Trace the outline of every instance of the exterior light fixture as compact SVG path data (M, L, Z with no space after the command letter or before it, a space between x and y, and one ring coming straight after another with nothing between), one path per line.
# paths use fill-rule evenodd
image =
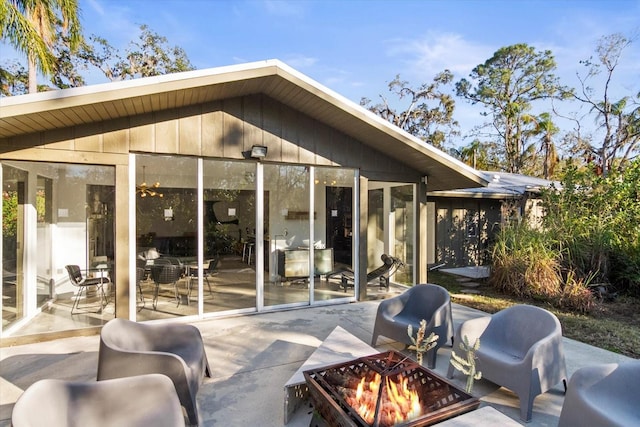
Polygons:
M267 146L257 145L253 145L251 149L250 157L256 159L260 159L264 158L267 154L268 148Z

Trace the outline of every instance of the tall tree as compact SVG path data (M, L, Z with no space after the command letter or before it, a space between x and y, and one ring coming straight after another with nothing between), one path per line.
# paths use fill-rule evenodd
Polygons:
M37 71L39 70L46 75L53 74L57 66L55 56L52 51L59 33L68 35L71 48L76 48L82 39L79 18L79 11L77 0L0 0L0 12L1 36L3 40L7 39L13 47L27 56L29 75L29 93L37 93ZM60 32L56 31L59 26Z
M543 154L542 167L542 175L545 179L549 179L553 175L559 160L556 145L553 140L559 129L553 121L550 113L544 112L537 116L531 115L527 115L523 117L523 121L531 123L534 126L526 132L533 137L539 139L540 145L539 152Z
M500 144L504 162L503 169L509 172L520 172L531 166L535 158L535 144L528 139L531 135L526 132L525 116L530 115L534 104L546 99L565 97L567 90L559 85L557 77L553 73L557 65L551 51L537 52L532 47L522 43L498 49L492 57L472 70L469 80L463 79L456 83L456 94L475 104L482 104L487 110L481 114L491 118L490 126L493 130L493 135Z
M457 134L458 123L452 118L455 107L455 102L452 96L444 92L442 88L451 83L453 79L453 75L449 70L445 70L434 77L433 82L415 88L410 86L409 82L401 80L399 75L389 83L388 87L390 92L399 99L390 102L385 96L381 95L382 102L373 106L371 100L363 98L360 104L386 120L411 134L439 148L443 147L448 137ZM399 101L407 101L406 105L400 110L391 105Z
M185 51L177 46L170 46L166 37L160 35L152 30L146 25L141 25L138 40L132 41L123 53L108 43L106 39L95 35L89 36L89 43L85 43L81 48L76 60L76 68L91 66L99 68L110 81L115 81L160 75L190 70L194 69Z
M597 127L596 135L580 147L586 153L588 158L592 159L596 162L598 171L606 176L612 167L623 168L632 159L637 156L640 146L640 94L623 96L619 98L613 98L612 89L615 71L619 64L624 50L633 42L620 33L603 37L599 40L595 50L597 59L592 58L580 62L588 69L585 76L578 75L581 85L580 92L574 94L576 99L587 105ZM597 84L601 81L599 94L591 84Z

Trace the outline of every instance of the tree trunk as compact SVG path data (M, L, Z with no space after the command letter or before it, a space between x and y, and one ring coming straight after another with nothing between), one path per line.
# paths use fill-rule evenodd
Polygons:
M37 93L37 67L34 59L30 56L28 60L28 94Z

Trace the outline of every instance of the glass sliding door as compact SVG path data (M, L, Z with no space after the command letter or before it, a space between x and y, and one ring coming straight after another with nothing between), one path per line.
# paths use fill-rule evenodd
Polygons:
M315 218L318 211L310 212L310 168L306 166L264 164L264 192L269 195L265 198L264 211L268 218L268 227L265 227L265 236L268 236L268 244L264 244L268 251L268 265L265 261L265 270L264 301L265 307L286 304L308 304L310 300L309 266L312 265L310 248L317 243L311 240L311 218Z
M66 266L76 265L85 277L114 278L114 205L115 176L113 167L19 161L4 161L2 165L2 183L3 187L2 210L3 235L2 252L3 336L7 334L12 336L90 327L102 324L114 317L113 289L116 284L112 282L103 286L104 294L94 286L82 293L71 281Z
M256 163L204 159L203 164L203 182L204 218L203 223L204 235L204 262L202 266L204 310L205 313L222 311L256 309L256 260L261 254L256 253ZM268 224L268 216L263 220Z
M316 167L314 171L314 206L317 213L314 223L314 301L322 301L355 296L355 286L350 286L345 289L341 288L341 273L345 271L353 271L354 232L354 187L355 171L349 169L327 168Z
M2 330L6 329L25 316L25 285L23 263L25 202L26 196L26 185L28 175L26 171L4 164L2 168L2 181L3 185L2 200Z
M393 243L392 248L392 255L400 259L406 265L398 270L394 276L396 282L404 284L414 284L413 280L415 224L415 208L414 185L408 184L407 185L393 186L390 191L391 201L391 234L390 238Z
M197 290L197 279L193 276L198 270L198 206L197 159L188 157L168 156L137 155L135 160L136 164L136 267L145 269L137 289L139 301L145 301L138 313L137 320L145 320L198 314L199 296Z
M404 267L398 269L390 279L395 282L405 284L413 284L415 263L415 184L402 184L383 182L370 182L368 197L369 209L368 236L368 270L370 271L381 265L380 257L384 253L398 258L404 263Z

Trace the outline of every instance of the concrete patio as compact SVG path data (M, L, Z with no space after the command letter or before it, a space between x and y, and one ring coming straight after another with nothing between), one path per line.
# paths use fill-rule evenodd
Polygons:
M206 320L193 322L202 332L213 376L202 384L198 398L203 426L284 426L283 408L284 384L334 329L338 325L366 343L370 343L378 301L302 309L280 312ZM88 381L95 380L98 354L99 336L88 336L63 339L0 349L0 426L9 426L13 405L22 392L38 379L55 378ZM519 421L519 401L513 393L481 379L475 385L473 394L481 399L481 408L489 405L520 424L532 426L556 426L564 398L562 385L558 384L554 389L536 398L532 422L526 424ZM602 363L621 362L629 358L564 338L565 352L569 377L580 367ZM308 427L311 419L311 409L305 406L297 411L287 425L293 427ZM453 315L455 324L484 313L454 304ZM439 351L436 371L444 376L448 363L451 347L445 347ZM381 337L376 348L381 351L392 349L401 350L402 346ZM464 378L458 374L453 381L464 389Z

